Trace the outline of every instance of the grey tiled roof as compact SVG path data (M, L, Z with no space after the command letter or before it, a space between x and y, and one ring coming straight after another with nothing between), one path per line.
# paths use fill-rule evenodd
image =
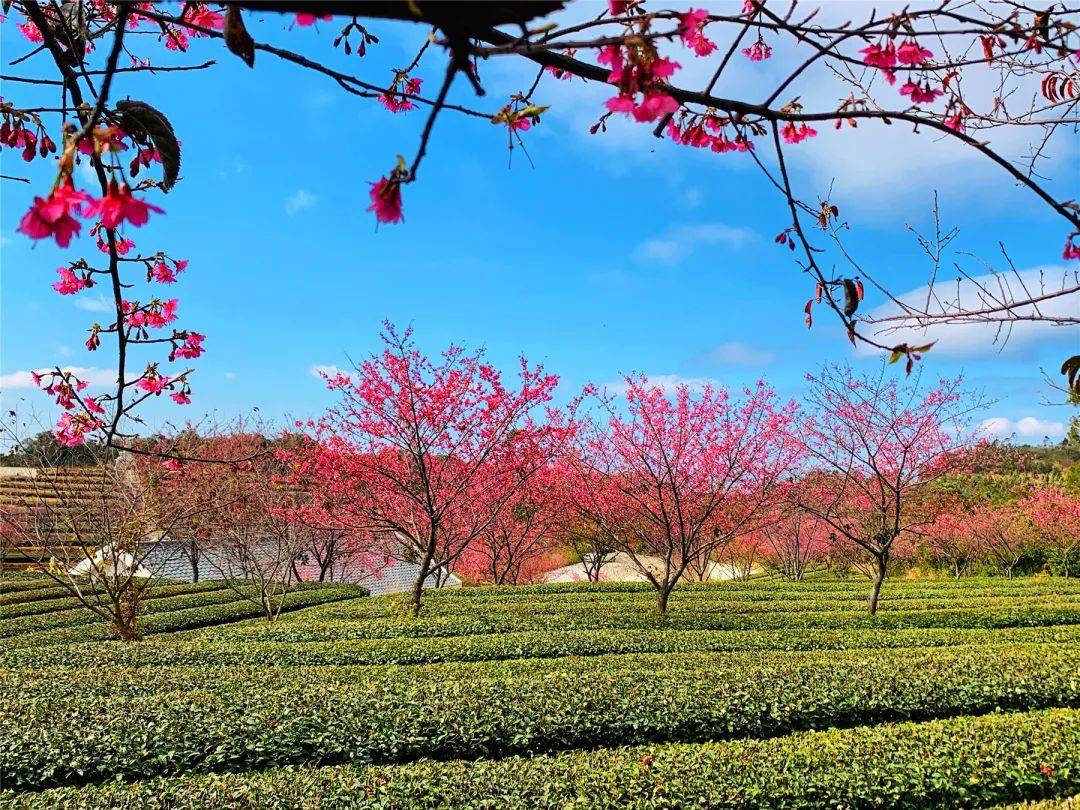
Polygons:
M359 583L368 588L373 595L398 593L410 590L419 572L418 564L401 561L389 560L373 574L369 567L358 566L335 572L334 581ZM147 554L143 565L157 576L182 581L193 581L193 572L189 560L180 553L177 544L166 541L157 544L154 550ZM199 566L199 579L204 580L222 579L221 570L229 571L229 566L222 562L218 564L204 551ZM318 575L317 567L300 565L299 569L304 579L316 579ZM429 575L425 582L425 588L436 588L435 578ZM450 581L442 587L455 587L461 584L459 580L451 575Z

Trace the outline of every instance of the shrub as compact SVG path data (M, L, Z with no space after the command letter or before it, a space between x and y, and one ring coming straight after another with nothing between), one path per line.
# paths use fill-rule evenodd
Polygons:
M921 809L973 806L1068 795L1080 791L1080 711L1053 710L1019 715L956 718L931 722L803 733L768 740L744 740L702 745L672 744L488 761L419 762L402 766L291 767L250 774L221 774L152 780L132 785L117 781L95 787L52 790L37 794L3 794L0 801L14 810L57 810L92 807L176 809L334 807L453 808L658 808L703 807L760 808L881 807Z

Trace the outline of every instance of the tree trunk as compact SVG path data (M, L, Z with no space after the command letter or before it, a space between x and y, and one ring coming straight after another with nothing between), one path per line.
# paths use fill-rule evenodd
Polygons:
M881 588L887 574L887 567L888 559L886 554L876 556L876 572L869 601L869 613L871 616L876 615Z
M657 602L657 607L660 614L666 616L668 609L668 604L672 586L666 583L658 589Z
M410 603L412 615L418 617L422 607L422 596L424 584L430 572L431 564L434 554L429 545L421 559L420 568L417 578L413 585Z
M198 558L198 551L196 541L191 541L189 548L189 558L192 571L192 583L198 583L200 578L200 574Z
M117 602L116 619L113 626L114 632L123 641L138 641L137 620L139 595L138 591L129 585L120 595Z

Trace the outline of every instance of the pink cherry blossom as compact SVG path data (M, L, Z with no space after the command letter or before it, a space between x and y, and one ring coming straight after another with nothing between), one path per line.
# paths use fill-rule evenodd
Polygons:
M184 343L174 349L171 360L177 357L188 359L193 359L199 357L205 350L202 345L206 337L199 333L192 332L188 334Z
M896 51L896 60L902 64L920 65L928 61L933 57L933 53L927 49L923 48L914 40L908 40L901 45Z
M36 197L29 211L22 217L18 230L33 239L53 237L60 247L68 247L73 236L78 234L82 225L73 218L72 214L83 215L82 205L93 201L89 195L74 188L70 178L66 178L47 198Z
M170 397L177 405L186 405L191 403L190 396L184 391L170 393Z
M63 267L56 270L61 279L53 284L52 288L62 295L68 295L77 293L86 288L92 286L92 282L88 276L83 278L78 277L70 268Z
M717 48L716 43L710 40L704 35L703 30L708 21L708 13L705 9L689 10L680 16L679 33L683 43L700 57L708 56Z
M923 86L909 80L899 90L900 94L910 96L912 103L931 103L944 94L944 91L932 88L927 81Z
M135 243L131 240L127 239L117 233L114 239L117 255L125 255L135 247ZM97 244L98 249L103 253L109 254L110 250L108 243L101 235L101 229L98 225L90 232L96 236Z
M961 113L956 113L945 118L943 124L948 128L958 132L964 131L963 117Z
M43 43L43 37L41 32L33 22L29 21L21 24L18 27L26 39L34 43Z
M86 412L76 414L66 413L61 415L53 432L57 440L65 446L78 446L84 444L86 434L102 427L102 423Z
M884 49L878 44L873 44L859 51L864 57L864 63L870 66L886 69L895 67L897 63L897 55L895 47L893 43L889 41Z
M369 184L372 186L369 196L372 204L365 210L374 212L379 223L398 223L404 220L400 187L400 181L383 177L378 182Z
M1062 255L1063 259L1068 260L1080 260L1080 243L1077 242L1077 237L1080 237L1080 231L1071 233L1067 238Z
M785 142L792 144L796 144L813 137L817 136L817 131L813 129L805 122L797 129L794 122L789 122L785 124L780 133Z
M151 369L148 369L147 373L143 378L139 380L136 387L150 394L158 395L166 388L170 381L169 377L163 375L159 375Z
M111 229L118 227L125 220L137 227L144 225L148 220L150 211L160 214L164 213L163 209L132 196L131 190L127 183L117 185L115 181L110 181L106 195L98 200L92 200L85 210L85 216L100 216L105 227Z
M297 13L296 16L295 23L301 27L309 27L314 25L318 21L328 21L332 20L332 15L317 15L309 13Z
M742 49L742 53L751 61L758 62L770 59L772 54L770 46L766 44L761 40L757 40L752 46Z

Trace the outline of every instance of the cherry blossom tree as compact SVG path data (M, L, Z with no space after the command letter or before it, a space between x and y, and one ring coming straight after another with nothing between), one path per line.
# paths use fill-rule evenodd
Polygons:
M450 347L435 361L423 355L412 341L411 330L400 332L387 323L383 335L385 349L356 366L353 376L340 373L326 379L331 389L339 393L341 402L309 427L313 443L298 450L292 474L320 482L328 510L341 525L379 533L386 539L385 551L419 565L411 596L412 611L419 614L424 583L435 574L445 577L473 542L498 530L495 526L517 507L526 507L533 478L543 473L562 451L573 430L572 421L549 405L558 378L520 359L516 388L505 386L500 371L484 361L482 352L467 353L460 347Z
M764 543L764 555L768 565L787 579L801 581L809 568L822 558L827 551L830 531L827 523L798 506L800 496L796 490L807 486L809 482L796 482L787 487L773 513L769 515L758 532Z
M1075 558L1080 546L1080 496L1062 487L1046 487L1038 490L1018 505L1028 517L1037 533L1052 552L1056 563L1064 577L1070 577L1076 562Z
M795 404L777 405L775 394L761 382L738 399L708 385L696 393L683 383L671 394L642 376L629 376L624 379L625 395L618 399L600 391L594 394L595 416L583 429L575 459L578 475L574 490L577 509L606 534L617 549L627 554L643 577L657 590L657 609L666 614L670 593L691 565L711 559L717 550L753 525L796 460L799 445L790 434Z
M919 378L907 386L885 376L885 367L878 375L857 376L849 369L831 365L807 377L809 384L808 404L809 414L800 429L810 468L816 475L813 489L798 500L801 508L826 523L837 538L864 552L870 558L873 584L868 604L870 615L876 613L880 592L899 542L911 544L919 532L934 521L932 486L940 478L964 465L964 451L972 444L971 415L982 403L979 397L964 391L961 378L940 381L936 387L923 391Z
M565 530L569 514L559 467L553 464L532 473L523 485L516 487L487 524L463 553L458 569L473 578L499 585L516 585L539 581L545 570L557 558L560 539ZM530 474L527 468L522 474Z
M569 488L565 499L569 513L566 529L562 539L569 551L573 560L580 563L589 582L600 582L603 576L603 569L616 558L617 548L611 537L587 515L581 513L574 505L577 501ZM573 487L583 473L579 470L575 474L564 476L564 486Z
M21 72L5 75L5 99L0 105L0 143L27 162L27 177L6 165L3 179L27 197L19 232L69 251L52 286L60 295L79 295L98 284L109 293L110 316L88 325L87 348L96 352L107 340L117 369L114 387L100 396L86 395L86 381L58 366L39 374L40 385L63 410L55 434L72 446L93 435L113 446L129 442L138 424L134 411L142 401L165 394L180 406L190 402L192 361L204 353L204 335L180 323L179 299L167 291L188 264L169 247L143 242L163 212L161 194L180 188L180 140L168 117L183 94L171 83L227 57L218 43L256 72L267 58L319 75L350 96L417 119L416 148L388 142L383 173L370 182L369 209L380 223L403 223L408 186L418 181L441 118L457 114L496 135L491 142L522 150L530 133L547 119L555 85L587 99L593 87L606 89L590 131L599 138L621 118L677 145L752 165L776 191L776 242L806 280L794 297L811 325L815 305L832 312L851 342L877 347L910 368L933 344L891 333L952 324L990 324L1003 340L1016 324L1033 321L1069 326L1080 322L1072 303L1080 292L1080 208L1055 181L1047 156L1075 124L1080 85L1076 77L1079 11L1062 3L1034 9L1001 0L977 4L934 2L922 7L830 4L820 9L756 0L702 9L613 0L605 8L547 0L507 3L434 3L307 0L246 0L217 4L188 2L179 7L97 0L13 0L7 11L28 41L27 52L13 60ZM945 227L925 239L927 295L915 301L900 296L841 241L851 226L829 188L800 185L790 162L810 139L850 141L862 130L888 127L929 151L956 148L976 155L1061 227L1061 239L1045 251L1074 268L1025 279L1004 252L1001 267L960 264L954 291L943 250L956 235ZM383 23L414 27L416 55L389 75L364 67ZM327 33L322 50L304 54L265 40L281 36L278 19L286 30L314 27ZM521 88L491 101L484 77L493 61L510 64ZM781 65L776 83L732 82L737 63ZM183 54L196 50L211 52L215 60L162 65L161 53ZM131 73L155 80L139 84L152 98L124 98ZM866 314L863 283L877 304L892 304L894 315ZM996 143L1014 133L1029 134L1029 152ZM1062 365L1070 385L1080 388L1079 355ZM851 160L877 161L875 150L852 147ZM90 187L82 188L81 162L89 169ZM358 60L363 78L347 65Z
M1039 539L1029 519L1017 505L999 506L980 504L964 516L970 531L988 557L1004 576L1011 578L1017 567L1026 559L1037 556L1039 548Z
M97 462L74 467L61 465L62 457L49 452L32 456L27 470L6 485L0 519L0 543L6 552L21 557L62 588L81 606L109 624L115 638L132 642L140 637L140 621L149 596L165 574L170 555L161 553L157 541L185 522L197 519L214 505L194 499L179 504L155 498L152 485L134 469L129 455L118 460L108 447L92 443L84 448L83 460Z
M938 506L936 518L922 531L926 547L934 560L947 565L953 576L958 579L970 570L971 566L982 556L985 550L977 535L972 529L968 515L961 504L953 501Z

